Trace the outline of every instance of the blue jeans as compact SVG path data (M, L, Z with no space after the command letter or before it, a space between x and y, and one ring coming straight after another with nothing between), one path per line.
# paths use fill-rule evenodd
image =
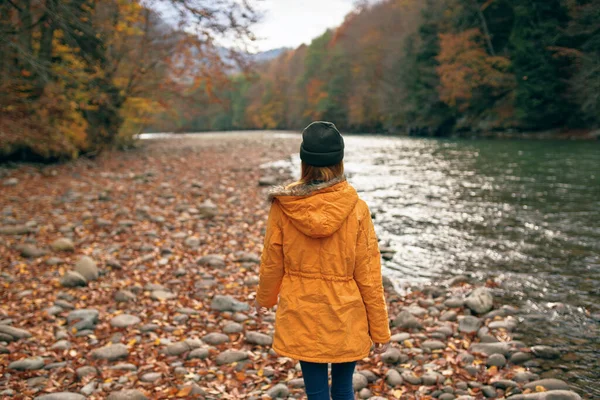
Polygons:
M328 363L317 363L304 361L300 360L301 367L305 385L305 390L309 400L330 400L328 377ZM356 364L356 361L341 363L332 363L331 372L332 377L331 392L331 399L336 400L354 400L354 393L352 379Z

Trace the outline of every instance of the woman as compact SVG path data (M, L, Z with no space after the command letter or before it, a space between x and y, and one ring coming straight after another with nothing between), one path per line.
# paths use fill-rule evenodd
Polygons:
M335 400L354 399L352 378L357 360L367 357L374 342L374 352L379 354L387 349L390 338L389 323L382 282L379 247L368 207L358 196L356 190L347 182L343 169L344 142L342 136L331 122L316 121L304 129L300 149L302 164L302 175L300 180L285 187L275 187L268 193L271 203L260 266L260 279L255 302L258 315L265 308L273 307L279 299L276 315L273 348L277 354L300 360L308 400L329 400L328 363L332 364L332 378L331 397Z

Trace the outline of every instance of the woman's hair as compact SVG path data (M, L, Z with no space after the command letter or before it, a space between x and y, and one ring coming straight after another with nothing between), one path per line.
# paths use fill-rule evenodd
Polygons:
M287 188L291 188L298 185L307 184L311 183L313 181L328 181L343 175L344 169L343 161L333 165L320 167L307 164L303 161L301 161L301 176L299 180L288 185Z

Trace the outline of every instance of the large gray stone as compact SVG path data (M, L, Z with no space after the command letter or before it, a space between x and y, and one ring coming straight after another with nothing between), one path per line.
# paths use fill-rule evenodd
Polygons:
M84 256L79 259L75 265L74 270L81 275L87 280L89 281L98 279L99 273L96 263L93 259L87 256Z
M465 300L465 305L474 312L478 314L483 314L489 311L493 308L493 297L491 291L485 287L476 287Z

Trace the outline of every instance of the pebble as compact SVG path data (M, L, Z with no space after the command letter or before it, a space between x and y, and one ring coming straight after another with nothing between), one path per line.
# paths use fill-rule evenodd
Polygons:
M225 261L224 256L216 254L209 254L211 255L206 255L199 258L196 261L197 264L203 266L207 266L215 268L220 269L224 268L226 266L226 262Z
M141 320L140 318L136 316L128 314L121 314L114 317L110 320L110 325L114 327L121 328L123 328L138 324L142 321Z
M38 370L44 368L44 362L43 358L39 357L31 357L11 362L7 368L19 371L32 370Z
M24 244L16 247L16 248L20 253L22 257L29 258L38 258L46 254L46 251L45 251L34 246L30 244Z
M92 380L81 389L80 392L81 393L87 396L90 396L95 390L97 385L96 381Z
M386 374L386 381L389 385L393 387L398 386L403 384L403 379L399 372L397 370L393 369L389 369Z
M206 343L213 345L219 345L230 341L228 335L220 333L213 332L206 335L202 337L202 340Z
M48 394L35 397L34 400L85 400L86 398L85 396L77 393L67 392L56 392L54 393Z
M531 359L532 357L530 353L519 352L513 353L510 358L510 362L514 364L521 364Z
M493 297L491 292L488 288L484 287L476 287L465 300L465 305L474 312L478 314L483 314L489 312L493 307Z
M83 276L77 272L73 271L67 271L60 280L60 284L65 287L70 287L85 286L87 285L87 281L84 276Z
M56 239L56 240L52 242L51 247L54 251L74 251L75 247L71 239L62 237L64 238L62 238Z
M115 294L114 298L116 302L126 302L133 301L136 299L136 295L132 292L128 290L120 290L115 293Z
M504 390L510 388L518 387L518 385L515 381L507 379L501 379L491 383L492 387L499 388Z
M206 348L200 348L192 350L189 354L187 358L190 359L205 359L209 357L209 350Z
M270 397L274 399L277 398L284 398L288 397L289 393L289 389L286 385L282 383L278 383L266 391L266 394L270 396Z
M539 345L540 346L535 346L531 347L533 354L537 357L545 359L555 359L560 357L560 351L557 349L549 346Z
M269 346L273 343L273 338L270 336L259 332L249 331L247 332L246 333L246 342L253 344L265 346Z
M149 400L141 391L134 389L130 389L128 390L124 390L111 393L107 398L107 400Z
M547 390L568 390L569 388L568 384L562 380L550 378L551 379L544 379L533 381L524 385L523 389L530 389L534 390L538 386L544 387Z
M446 307L451 308L458 308L463 307L465 301L463 298L455 297L451 297L447 299L443 303Z
M162 376L162 374L157 372L150 372L142 375L140 379L143 382L155 382L159 380Z
M446 348L446 344L443 342L436 340L427 340L421 343L421 347L430 350L437 350L442 349L442 350Z
M16 186L19 182L20 181L16 178L10 178L3 181L3 186L9 187L12 186Z
M82 366L84 367L77 368L76 373L78 378L81 379L85 377L86 376L93 375L97 375L98 372L96 368L92 366Z
M186 339L186 340L169 344L164 351L166 354L174 356L180 355L184 353L200 347L202 346L202 343L196 340Z
M402 343L406 340L410 339L410 334L405 332L401 332L403 333L398 333L391 336L390 341L393 342Z
M422 381L420 377L416 376L412 371L406 371L401 374L401 376L404 381L410 384L415 385L420 385Z
M473 343L470 347L469 351L476 353L482 353L488 355L497 354L501 354L506 356L510 351L510 345L505 342L500 342L498 343Z
M111 366L108 367L109 369L116 370L137 371L137 366L133 364L129 363L121 363Z
M441 321L456 321L457 319L457 314L455 311L449 310L441 314L440 318L438 319Z
M376 375L371 371L367 369L364 369L357 372L365 376L370 383L374 382L378 379L379 379L377 375Z
M57 362L46 364L44 367L44 369L49 370L60 368L67 366L67 362L63 362Z
M518 394L508 397L508 400L581 400L581 396L576 393L572 391L562 390L553 390L551 391L534 393L522 394Z
M488 357L486 364L489 366L495 366L500 368L504 366L506 363L506 358L501 354L493 354Z
M14 340L30 338L32 337L32 334L26 330L18 328L17 328L7 325L0 324L0 333L2 333L9 336Z
M90 256L84 256L79 259L75 265L74 270L82 276L89 281L98 279L99 273L96 263Z
M227 334L231 334L238 333L242 332L244 329L243 325L239 323L235 322L231 322L226 324L223 328L223 332Z
M363 375L359 373L354 373L352 378L352 382L354 391L359 391L368 386L368 379Z
M91 352L92 357L98 359L105 359L110 361L114 361L122 358L126 358L128 355L128 348L123 344L119 343L117 344L113 344L109 345L96 349Z
M248 304L237 300L231 296L227 295L215 295L213 298L210 306L212 310L221 311L230 311L234 312L241 311L246 311L250 308Z
M292 388L301 388L305 387L304 379L302 378L294 378L296 379L292 379L287 382L288 386Z
M393 326L398 327L405 329L422 329L422 324L409 312L405 310L399 313L397 317L393 321Z
M393 347L389 347L382 355L381 353L381 361L387 364L395 364L399 362L400 362L402 354L397 348Z
M79 309L70 311L67 317L67 323L71 323L78 320L90 320L95 322L98 321L99 311L95 309L90 308L88 309Z
M479 318L472 316L465 316L460 319L458 328L459 332L471 334L477 332L481 325L481 321Z
M238 350L226 350L218 355L216 358L217 365L230 364L234 362L238 362L244 360L248 358L247 352Z
M486 386L488 385L481 387L481 391L487 399L488 398L495 398L497 397L497 393L495 388L491 386Z
M171 292L164 290L155 290L151 292L151 296L150 296L152 299L161 301L164 300L169 300L177 297L176 295Z
M450 393L443 393L437 398L440 400L451 400L455 399L455 398L454 394Z
M435 372L429 371L425 373L424 373L421 378L422 382L423 385L430 386L435 385L444 381L444 377L440 374Z

